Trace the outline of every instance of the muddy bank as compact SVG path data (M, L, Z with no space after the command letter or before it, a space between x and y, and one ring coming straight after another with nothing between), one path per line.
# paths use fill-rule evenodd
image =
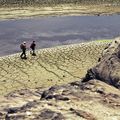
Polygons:
M18 6L12 7L13 6L9 7L2 7L1 5L0 10L0 18L1 20L10 19L12 19L27 18L42 16L66 16L70 15L68 16L78 15L76 16L81 15L94 15L98 16L105 15L112 15L116 14L119 15L120 13L120 9L119 5L103 4L94 4L86 5L88 4L83 5L77 4L59 4L61 5L57 5L50 7L52 6L43 7L45 6L36 7L38 6L32 7L34 6L28 6L16 7Z

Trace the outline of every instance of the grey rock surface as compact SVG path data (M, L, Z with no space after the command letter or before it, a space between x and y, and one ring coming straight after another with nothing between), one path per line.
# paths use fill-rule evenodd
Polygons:
M87 81L93 79L97 79L105 82L111 85L115 86L115 87L120 89L120 38L117 38L103 50L102 56L99 60L99 61L96 66L95 66L87 71L87 73L83 81Z
M65 85L57 86L53 86L50 88L44 89L38 88L29 90L25 89L18 90L10 93L2 100L4 101L0 101L0 120L76 120L103 120L101 119L108 120L112 120L114 119L119 120L120 118L120 91L114 87L111 86L101 81L95 80L96 79L83 83L79 81L76 81ZM63 99L63 98L67 98L68 99ZM25 94L20 94L23 93Z

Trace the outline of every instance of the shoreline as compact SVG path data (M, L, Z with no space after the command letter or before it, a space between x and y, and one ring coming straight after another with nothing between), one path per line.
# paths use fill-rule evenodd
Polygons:
M106 43L111 42L112 39L108 39L104 40L105 39L101 40L91 41L87 42L89 41L79 43L64 45L60 45L52 47L45 48L37 49L36 48L36 52L40 52L48 50L57 49L57 48L60 49L69 47L74 46L83 45L81 44L85 45L83 44L89 44L87 45L94 43L92 44L97 44L102 43L102 44ZM5 55L0 56L0 59L9 57L13 57L17 56L22 52L18 52L16 53ZM27 54L30 55L29 52L30 54L30 50L27 50Z
M8 6L8 8L4 7L0 7L0 20L8 20L21 19L21 18L23 19L37 17L45 17L49 16L53 17L62 16L84 16L91 15L95 16L108 15L120 15L120 8L119 6L109 5L110 4L106 5L102 4L104 5L99 4L101 5L77 5L69 4L71 5L67 4L69 5L64 4L66 5L59 5L51 7L22 7L23 8L17 7L13 7L9 8ZM10 11L12 12L9 12Z

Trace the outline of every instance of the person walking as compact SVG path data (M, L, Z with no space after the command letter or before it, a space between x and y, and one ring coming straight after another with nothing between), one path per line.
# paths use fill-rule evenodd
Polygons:
M26 54L26 42L24 42L20 45L21 51L22 49L22 54L20 55L21 59L27 59Z
M32 51L29 52L34 56L36 56L35 49L36 45L35 41L33 41L30 46L30 47Z

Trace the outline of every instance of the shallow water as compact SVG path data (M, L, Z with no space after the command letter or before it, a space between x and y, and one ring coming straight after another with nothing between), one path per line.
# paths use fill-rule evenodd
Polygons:
M116 15L112 16L74 16L54 17L40 17L25 19L14 20L0 21L0 56L6 55L14 53L20 52L19 44L24 41L27 41L28 48L32 40L36 40L37 46L37 48L43 48L69 44L76 43L84 42L92 40L101 39L109 39L120 36L120 16Z

